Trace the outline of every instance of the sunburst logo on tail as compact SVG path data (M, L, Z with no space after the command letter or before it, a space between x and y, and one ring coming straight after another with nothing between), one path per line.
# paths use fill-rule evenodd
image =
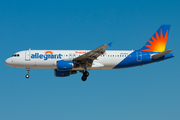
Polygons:
M157 32L155 33L156 37L155 39L153 36L151 37L152 41L150 40L148 41L150 45L144 45L150 49L141 50L144 51L148 51L159 52L163 52L165 49L168 36L168 30L167 30L165 35L163 38L162 28L160 31L160 37Z
M140 50L142 51L153 52L161 52L165 51L166 44L167 42L168 36L170 29L170 25L164 25L160 26L160 27L148 41Z

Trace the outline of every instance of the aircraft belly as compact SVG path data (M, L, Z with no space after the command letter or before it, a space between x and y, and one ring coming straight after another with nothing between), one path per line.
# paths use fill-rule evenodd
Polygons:
M29 68L44 69L56 69L57 68L56 61L57 60L46 60L48 61L40 60L29 60L31 61L25 61L20 63L22 64L17 66L20 68Z
M94 60L92 67L88 67L87 70L91 70L102 69L112 69L119 63L124 59L121 58L100 58L102 59ZM84 68L80 67L76 68L71 69L73 70L84 70Z
M110 69L114 68L117 64L123 60L122 58L107 58L97 61L105 66L103 67L101 68L103 69Z
M102 69L112 69L116 66L127 57L108 57L102 58L104 57L100 58L96 59L98 60L94 60L92 66L87 68L87 70L91 70ZM76 68L71 69L73 70L84 70L84 68L80 67Z

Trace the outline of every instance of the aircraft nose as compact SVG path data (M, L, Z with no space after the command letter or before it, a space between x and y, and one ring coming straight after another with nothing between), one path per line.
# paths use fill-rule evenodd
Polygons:
M8 65L11 63L9 58L5 60L5 64Z

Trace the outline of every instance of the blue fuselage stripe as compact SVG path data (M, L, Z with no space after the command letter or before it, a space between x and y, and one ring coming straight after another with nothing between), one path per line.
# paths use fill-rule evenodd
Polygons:
M154 62L156 62L166 59L173 57L174 57L172 53L170 53L162 57L157 59L153 59L151 58L151 54L154 54L158 52L145 52L139 51L135 51L133 52L127 57L123 60L117 65L112 69L126 68L129 67L133 67L142 65L147 64Z

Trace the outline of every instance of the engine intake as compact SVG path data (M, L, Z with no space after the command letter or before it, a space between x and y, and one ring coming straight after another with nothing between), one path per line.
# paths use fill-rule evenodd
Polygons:
M60 71L63 70L61 71L67 70L71 70L73 67L73 62L71 61L59 60L61 61L57 61L57 67L58 71Z

